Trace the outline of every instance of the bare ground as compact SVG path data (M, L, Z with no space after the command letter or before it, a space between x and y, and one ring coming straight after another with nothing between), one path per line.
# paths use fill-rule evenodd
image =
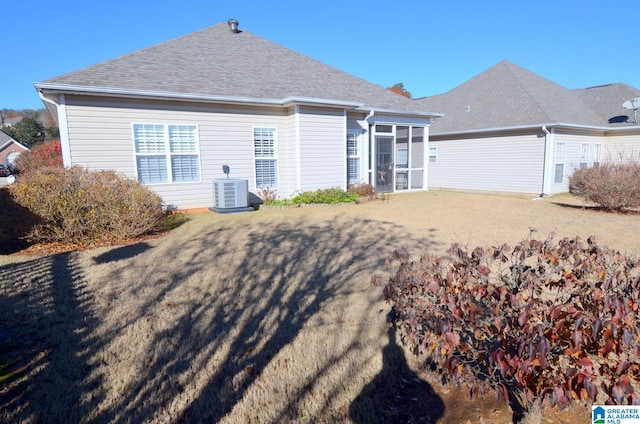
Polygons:
M533 201L531 197L435 191L391 196L386 200L356 205L269 209L250 213L222 215L206 213L192 215L190 220L164 237L124 246L39 257L20 255L0 256L0 363L7 364L12 377L0 383L0 422L125 422L190 423L373 422L504 423L512 421L511 411L491 396L481 401L468 401L465 389L439 385L438 377L420 369L419 360L399 346L386 318L390 308L382 299L381 289L370 285L372 274L393 272L384 265L386 257L396 248L405 248L417 256L427 250L444 253L453 241L471 246L520 241L534 228L541 238L554 231L558 237L595 235L601 243L628 253L640 251L640 218L637 213L611 215L586 206L568 194ZM560 412L543 408L526 418L531 422L588 422L589 410L580 407Z

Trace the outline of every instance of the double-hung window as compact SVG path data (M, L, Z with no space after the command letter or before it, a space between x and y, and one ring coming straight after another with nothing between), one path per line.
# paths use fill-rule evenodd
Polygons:
M355 184L360 182L360 159L359 136L357 133L347 133L347 180L348 184Z
M601 162L602 150L602 144L600 143L596 143L595 145L594 143L593 156L593 166L595 167L599 167Z
M437 163L437 147L429 147L429 163Z
M136 158L136 164L138 180L145 184L163 183L194 182L200 181L200 162L197 126L193 125L138 124L133 124L133 130Z
M278 182L277 149L277 133L276 128L256 127L253 130L256 183L256 188L277 188Z
M588 167L589 165L589 144L587 143L583 143L581 144L580 163L580 169L584 169Z
M564 170L565 154L566 144L563 142L556 143L555 156L554 183L559 184L563 183L564 179Z

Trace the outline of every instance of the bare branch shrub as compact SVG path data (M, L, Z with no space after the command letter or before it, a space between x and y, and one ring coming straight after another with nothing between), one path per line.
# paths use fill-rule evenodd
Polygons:
M627 209L635 208L640 206L640 161L631 159L625 161L622 157L618 162L609 162L593 167L576 170L570 179L570 191L575 194L609 211L620 211Z
M130 180L112 171L90 171L80 167L65 168L54 167L40 169L22 175L16 184L9 187L10 192L16 202L41 218L43 223L33 228L28 237L33 241L51 241L67 243L88 244L98 241L116 241L139 236L160 229L164 215L161 197L136 181Z

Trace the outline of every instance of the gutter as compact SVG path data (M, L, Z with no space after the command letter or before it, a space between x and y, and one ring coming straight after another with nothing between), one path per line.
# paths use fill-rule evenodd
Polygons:
M574 124L559 122L561 123L550 123L526 125L518 126L498 127L482 129L475 129L460 131L438 132L431 132L431 136L446 136L470 134L486 133L506 131L531 129L536 130L542 127L569 128L593 130L607 132L613 131L636 130L640 129L640 125L629 127L614 127L592 126L580 124Z
M301 105L312 105L333 106L350 109L358 109L364 105L360 102L353 102L330 99L324 99L299 96L301 97L292 96L281 99L265 98L257 98L238 96L226 96L204 95L192 93L183 93L137 90L125 90L102 87L92 87L69 85L64 85L45 83L35 83L34 85L39 92L44 91L55 91L60 93L89 95L98 96L113 96L146 99L164 100L195 101L217 102L221 103L245 105L273 106L282 107L296 104Z
M291 96L280 99L274 98L259 98L236 96L205 95L193 93L184 93L138 90L127 90L104 87L93 87L45 83L34 83L37 91L54 91L65 94L77 94L97 96L113 96L144 99L184 101L197 101L244 105L254 105L272 107L284 107L296 105L319 106L330 106L361 111L370 111L374 110L381 113L430 117L441 117L445 114L427 112L365 107L364 103L359 102L299 96Z

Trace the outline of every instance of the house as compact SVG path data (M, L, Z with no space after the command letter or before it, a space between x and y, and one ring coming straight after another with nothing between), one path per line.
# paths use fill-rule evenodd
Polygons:
M20 143L4 132L0 130L0 163L6 167L11 170L15 161L21 153L23 153L29 150L28 148Z
M437 110L446 114L432 124L430 135L428 177L430 188L440 188L528 193L548 195L569 191L569 178L575 169L594 165L606 160L616 160L620 155L637 156L640 151L640 127L634 118L634 111L623 109L624 101L640 97L640 91L621 83L576 90L571 90L507 61L503 61L446 93L414 100L424 110Z
M231 178L248 180L249 191L256 193L265 188L274 189L279 197L289 197L299 192L332 187L347 188L348 183L371 182L381 192L427 190L427 147L430 123L441 114L424 111L409 99L240 29L236 20L223 23L83 69L34 84L41 98L59 125L65 166L79 165L91 169L114 169L149 186L169 204L181 209L209 207L213 204L212 181L224 177L223 166L228 166Z

